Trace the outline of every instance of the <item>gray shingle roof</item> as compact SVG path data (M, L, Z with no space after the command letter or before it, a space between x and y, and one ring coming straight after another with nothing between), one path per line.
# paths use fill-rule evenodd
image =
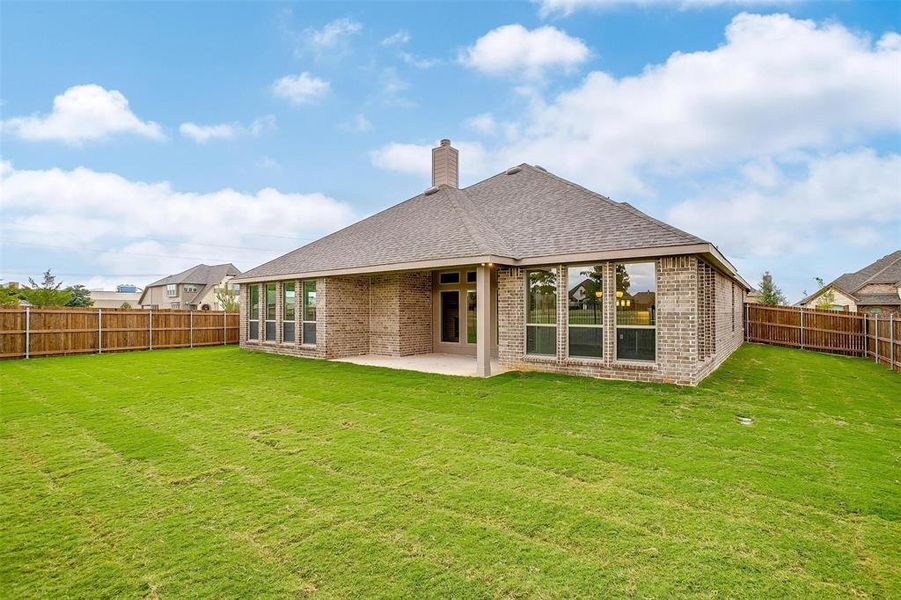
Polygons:
M865 285L872 284L898 284L901 280L901 249L885 256L856 272L843 274L813 294L802 300L799 304L807 303L818 295L824 289L834 287L844 292L856 297L855 293Z
M896 294L861 294L857 300L857 305L868 306L880 305L891 306L901 306L901 298Z
M183 283L204 285L211 284L218 284L227 275L240 275L241 271L237 269L231 262L226 264L214 265L199 264L184 271L161 279L146 286L147 287L152 287L171 284L179 284Z
M421 194L244 273L241 278L277 277L286 275L384 266L410 262L475 257L489 255L517 259L567 254L707 243L699 238L654 219L627 204L619 203L531 165L523 164L515 174L502 173L463 189L442 186L433 194Z

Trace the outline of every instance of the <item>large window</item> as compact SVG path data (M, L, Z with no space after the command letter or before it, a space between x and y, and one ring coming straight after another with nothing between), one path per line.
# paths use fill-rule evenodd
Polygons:
M639 263L620 263L615 265L616 288L615 295L617 335L616 341L617 359L652 361L656 360L656 275L654 262L643 262Z
M250 299L248 316L249 328L248 338L252 340L259 340L259 320L260 298L260 285L251 285L249 288Z
M295 286L295 282L287 282L283 284L283 321L282 325L283 329L282 341L286 343L293 343L295 340L295 309L296 305Z
M175 297L177 294L177 289L176 284L167 284L166 287L166 293L167 297Z
M477 342L477 292L474 290L466 290L466 297L467 337L467 343L473 344Z
M589 265L567 268L568 306L568 355L574 357L603 358L603 301L604 297L603 280L604 265Z
M302 344L316 344L316 280L305 280L303 284L302 323Z
M527 304L526 327L526 354L556 355L556 302L557 298L556 287L557 281L556 268L543 269L527 271Z
M265 315L265 341L275 341L276 337L276 283L267 283L265 289L266 314Z

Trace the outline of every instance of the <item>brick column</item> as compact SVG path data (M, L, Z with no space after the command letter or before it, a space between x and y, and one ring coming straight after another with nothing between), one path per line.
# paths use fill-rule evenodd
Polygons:
M603 298L602 303L603 325L603 359L605 364L609 365L615 361L616 325L616 297L615 293L616 289L615 266L615 262L607 262L604 267Z
M556 265L557 275L556 320L556 358L559 363L565 360L568 352L568 294L567 273L564 265Z

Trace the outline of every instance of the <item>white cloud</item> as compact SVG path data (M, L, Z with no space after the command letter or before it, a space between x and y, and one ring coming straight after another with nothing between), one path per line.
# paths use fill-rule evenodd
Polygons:
M312 102L321 98L329 92L330 88L329 82L315 77L308 72L304 72L296 76L289 75L276 80L272 86L272 93L277 97L288 100L291 104L298 105Z
M431 149L438 145L438 140L432 145L424 144L390 143L370 152L370 160L373 165L381 169L403 173L430 176L431 172ZM498 161L487 153L482 145L476 142L463 141L452 145L460 151L460 171L461 179L481 176L490 173L494 169L503 168Z
M878 156L871 148L807 160L804 175L791 180L782 171L775 175L785 183L775 189L768 185L770 179L733 188L708 190L703 196L679 203L669 211L669 222L707 239L722 241L722 249L732 255L772 257L788 254L814 251L827 245L873 245L886 241L880 232L897 235L901 229L901 155Z
M399 30L399 31L385 38L381 42L381 46L387 47L403 45L409 42L411 38L408 32L404 30Z
M339 125L342 130L353 133L362 133L370 131L374 128L372 124L363 114L358 113L349 120Z
M73 170L19 170L5 163L0 180L0 206L4 215L3 232L4 245L33 245L38 252L58 251L69 257L82 257L84 264L78 271L171 274L199 262L233 261L242 269L254 266L351 222L355 216L349 205L320 193L286 193L269 187L252 194L226 188L206 193L175 191L169 183L133 181L112 173L104 173L81 167Z
M247 135L256 137L265 131L275 130L276 122L274 115L268 115L254 120L250 125L245 127L239 123L226 123L211 125L199 125L192 122L184 122L178 127L181 134L201 144L211 140L226 139L232 139L240 136Z
M132 134L156 140L165 139L159 124L151 121L142 121L133 113L125 96L119 90L108 90L96 84L72 86L62 94L55 97L52 110L49 114L10 118L2 122L2 129L30 141L56 140L76 144L86 141L103 139L113 135Z
M358 33L362 30L362 24L349 18L344 17L332 21L326 24L322 29L318 30L311 29L307 31L310 43L315 49L320 51L334 48L343 42L349 37Z
M540 6L539 13L542 17L559 14L565 16L569 15L581 9L595 9L610 8L620 6L637 6L644 7L658 5L673 7L682 10L727 5L741 6L762 5L784 5L793 3L797 0L533 0Z
M397 54L405 64L421 69L428 69L441 64L444 62L440 59L419 57L411 53L401 51Z
M866 35L857 34L834 22L821 25L780 14L763 15L738 14L726 28L724 44L712 50L673 54L665 63L646 67L640 74L619 79L600 71L590 73L580 85L547 102L535 97L518 127L522 134L518 142L494 149L512 164L524 161L537 163L608 193L639 193L649 191L650 176L702 171L802 149L832 149L863 140L865 136L901 130L898 108L901 104L901 43L897 34L887 34L874 45Z
M179 130L182 135L190 138L199 143L204 143L212 139L232 139L237 135L235 126L230 124L204 125L199 125L192 122L185 122L180 125Z
M553 68L571 69L587 60L590 54L588 47L578 38L572 37L552 26L544 26L530 31L518 23L499 27L485 34L470 47L461 52L458 58L464 65L490 75L518 74L531 78L540 77L546 69Z
M488 135L494 135L497 131L498 125L495 119L491 113L482 113L466 120L466 126L481 134Z

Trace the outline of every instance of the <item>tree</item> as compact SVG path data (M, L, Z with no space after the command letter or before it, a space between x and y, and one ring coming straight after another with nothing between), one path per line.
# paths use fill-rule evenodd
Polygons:
M132 308L131 304L126 301L125 301L121 304L120 308L123 309L132 309Z
M62 286L62 282L57 283L49 268L43 275L42 283L38 284L32 278L28 278L30 286L24 287L21 291L21 297L34 307L56 307L65 306L72 296L72 292L67 289L60 289Z
M830 310L835 303L835 295L833 289L830 288L820 295L816 304L816 309ZM824 280L820 277L815 277L819 288L821 291L825 286Z
M0 285L0 306L20 306L20 295L21 291L16 285L10 284Z
M239 312L239 302L236 291L226 284L222 286L219 286L216 291L216 297L219 304L222 309L227 312Z
M67 289L72 295L68 302L66 302L65 306L70 307L89 307L93 306L93 301L90 295L90 291L85 288L84 286L79 284L80 285L71 286Z
M771 274L767 271L763 275L759 285L761 303L765 305L776 306L786 304L786 298L779 287L775 285Z

